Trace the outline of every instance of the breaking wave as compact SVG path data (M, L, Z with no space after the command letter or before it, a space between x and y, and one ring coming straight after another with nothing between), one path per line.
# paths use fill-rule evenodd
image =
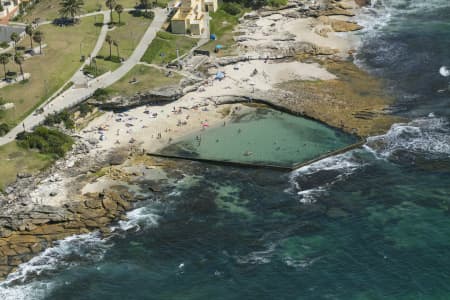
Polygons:
M428 117L414 120L408 123L398 124L394 124L388 132L383 135L370 137L365 145L366 149L373 153L377 156L383 158L387 158L399 151L405 151L431 155L450 156L450 131L448 121L443 118Z
M56 245L45 250L44 252L25 263L20 265L17 270L9 275L5 281L0 284L0 298L8 300L19 300L42 299L46 297L56 287L67 283L59 282L57 280L48 281L45 279L50 277L59 271L68 269L78 265L96 262L103 259L104 255L111 245L97 233L91 233L89 234L77 235L69 237L56 243Z
M299 202L303 203L312 203L316 201L317 197L326 192L327 188L346 178L362 167L366 164L354 154L360 150L353 150L336 156L329 157L298 169L292 172L289 179L291 186L286 192L295 193L300 196Z
M156 212L158 211L155 209L150 207L144 206L145 207L138 208L131 211L126 214L127 220L119 222L119 228L124 231L128 231L133 229L136 231L146 230L146 229L157 226L160 216ZM113 228L114 230L118 228Z
M361 155L361 151L372 154L379 159L398 159L397 154L411 153L414 160L415 155L421 155L428 159L450 157L450 123L444 118L437 118L432 113L429 117L419 118L407 123L394 124L387 133L382 135L369 137L362 150L353 150L346 153L324 159L307 166L298 169L292 172L289 179L291 187L284 192L298 194L300 202L306 204L316 202L317 199L325 194L331 186L346 179L365 166L371 164L370 160ZM405 159L406 155L400 155Z

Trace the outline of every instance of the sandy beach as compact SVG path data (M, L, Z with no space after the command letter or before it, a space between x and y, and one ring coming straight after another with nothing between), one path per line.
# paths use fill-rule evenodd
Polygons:
M347 57L350 50L357 46L358 38L352 33L334 33L329 25L323 23L324 18L290 18L279 12L254 20L245 20L237 29L246 37L252 35L249 39L237 39L241 55L258 55L262 59L239 62L221 67L216 64L208 69L209 77L195 90L186 94L176 101L160 106L143 106L131 109L121 113L107 112L90 122L79 134L81 141L95 146L89 153L90 157L103 156L116 150L123 149L138 151L142 153L153 153L188 135L197 133L201 135L203 131L229 122L232 116L229 112L237 111L244 112L246 107L241 104L229 104L219 105L215 98L223 96L243 96L247 97L290 93L277 88L278 84L293 80L314 81L318 80L325 81L337 78L318 63L305 63L293 60L277 60L265 59L265 54L269 55L275 44L279 51L292 47L297 43L304 42L331 49L340 57ZM73 179L56 174L41 183L37 189L31 193L34 203L59 206L70 198L68 190L73 190ZM83 192L100 192L115 183L114 181L100 181L90 184L88 189L80 187ZM70 157L65 164L68 168L73 166L78 158ZM335 16L336 19L348 21L351 17ZM322 34L319 29L327 27L327 35ZM50 191L59 191L52 197L47 197ZM218 73L225 75L220 79L216 77Z

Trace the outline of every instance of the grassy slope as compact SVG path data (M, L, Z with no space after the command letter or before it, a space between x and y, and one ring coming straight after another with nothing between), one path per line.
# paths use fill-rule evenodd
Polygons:
M156 38L153 41L147 50L142 59L144 61L148 63L157 64L162 64L170 62L176 58L176 50L178 47L180 56L186 53L196 45L198 41L195 39L191 38L181 35L176 35L168 33L163 31L159 31ZM161 53L164 53L164 56L161 56Z
M210 30L211 34L215 34L217 36L217 40L208 42L208 43L201 47L201 49L206 50L213 52L216 45L220 44L225 47L218 54L218 56L222 56L229 55L233 54L233 47L235 43L232 32L234 28L238 23L239 18L244 14L245 10L243 8L241 14L234 16L227 13L221 9L220 9L214 13L210 13L211 20L210 21Z
M181 79L183 77L175 73L173 77L166 77L164 71L159 70L155 68L143 65L137 65L121 79L107 89L110 95L117 95L130 96L136 94L137 92L141 92L156 88L173 85L177 84ZM128 83L135 77L138 83L132 84Z
M119 52L121 57L125 59L131 55L137 45L150 24L153 20L142 17L135 17L127 11L121 14L121 21L122 25L109 32L110 36L119 43ZM110 61L106 61L102 59L97 59L98 74L106 73L109 70L113 71L121 65ZM109 46L105 41L99 54L99 55L105 57L109 57ZM117 57L117 49L112 44L112 55ZM118 15L113 12L113 18L115 22L118 22Z
M53 160L50 155L44 155L34 151L29 150L25 150L17 145L15 141L0 147L1 174L0 179L0 189L2 189L8 184L13 182L16 178L17 173L23 172L28 173L32 173L44 168L48 166Z
M52 25L44 25L39 28L44 32L44 43L49 45L43 49L44 55L40 56L36 56L26 60L23 66L24 72L31 73L31 77L28 82L13 85L0 89L0 95L5 101L15 103L16 107L8 112L11 112L3 118L0 118L0 123L5 121L11 124L16 124L36 107L50 96L68 80L76 71L81 66L80 57L80 42L81 44L81 52L85 55L89 54L93 48L100 32L100 27L94 27L94 17L82 19L81 23L75 26L59 27ZM6 67L12 71L18 71L18 66L11 62ZM25 38L22 43L25 47L29 47L29 39Z

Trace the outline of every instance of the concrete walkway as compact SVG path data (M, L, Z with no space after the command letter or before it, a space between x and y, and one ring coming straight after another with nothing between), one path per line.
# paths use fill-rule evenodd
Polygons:
M106 36L108 32L108 25L110 22L110 15L109 11L104 11L102 12L103 16L103 25L95 46L90 55L90 57L85 60L83 64L80 68L73 76L70 80L71 81L76 85L85 84L89 79L88 77L84 75L83 71L82 71L85 66L90 63L90 59L97 56L100 51L101 50L106 38Z
M155 37L157 32L163 25L167 17L166 10L159 8L153 10L156 15L141 40L130 57L117 69L113 72L92 80L88 82L88 86L84 88L71 88L44 105L43 107L44 113L40 114L31 114L20 124L14 128L6 135L0 138L0 146L8 143L14 140L18 133L22 132L24 128L28 131L32 129L43 122L47 115L62 111L67 108L74 106L91 97L94 92L99 88L104 88L110 86L121 78L135 66L141 59L148 47Z

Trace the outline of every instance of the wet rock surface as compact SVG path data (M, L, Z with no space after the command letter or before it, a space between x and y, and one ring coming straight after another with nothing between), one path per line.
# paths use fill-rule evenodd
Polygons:
M119 220L124 212L132 207L135 197L128 192L123 194L113 190L105 193L89 194L85 195L86 200L67 204L63 207L32 205L24 206L20 211L16 206L0 215L0 278L4 278L20 264L28 260L56 241L72 235L86 233L95 230L99 230L104 233L109 232L108 225L112 222Z

